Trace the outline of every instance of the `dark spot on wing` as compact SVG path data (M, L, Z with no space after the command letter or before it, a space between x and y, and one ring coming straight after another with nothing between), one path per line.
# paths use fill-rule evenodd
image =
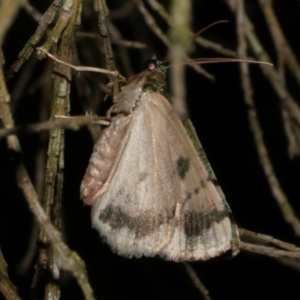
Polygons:
M205 188L207 183L208 182L201 179L200 180L200 186L201 188Z
M118 190L117 195L120 197L122 197L124 193L124 188L123 190L122 188Z
M198 194L200 190L200 186L199 188L195 189L191 192L189 192L185 191L185 196L182 200L182 203L185 204L185 202L189 200L194 196Z
M187 201L187 200L191 199L192 195L193 194L189 192L185 194L187 195L186 196L183 202Z
M139 174L139 182L141 182L145 180L147 178L148 174L147 172L143 172Z
M219 186L219 184L216 178L212 177L208 177L207 180L212 182L215 186Z
M182 157L179 157L176 162L176 168L180 178L183 180L185 178L186 174L189 170L189 166L190 162L188 158L186 159Z
M99 220L111 227L111 229L117 231L123 228L127 228L134 233L136 238L139 239L143 238L148 235L153 234L157 230L160 225L165 224L171 223L174 216L175 210L173 211L170 210L164 214L158 214L154 211L139 212L141 213L134 212L134 215L131 215L124 211L119 207L115 207L109 204L105 209L100 211Z
M188 242L193 243L193 239L201 235L210 228L213 224L214 223L219 223L227 217L231 218L231 212L225 207L223 211L219 211L215 209L214 209L208 212L197 212L190 210L186 211L184 215L184 231L187 237L188 241Z

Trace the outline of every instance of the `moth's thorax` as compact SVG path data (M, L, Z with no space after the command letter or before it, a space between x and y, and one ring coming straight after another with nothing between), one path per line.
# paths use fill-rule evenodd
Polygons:
M116 113L122 113L129 114L133 112L138 105L138 103L140 100L143 92L157 92L167 97L167 91L166 93L167 88L165 79L165 75L155 70L146 70L139 74L131 76L128 80L126 86L122 90L116 97L116 107L114 111Z

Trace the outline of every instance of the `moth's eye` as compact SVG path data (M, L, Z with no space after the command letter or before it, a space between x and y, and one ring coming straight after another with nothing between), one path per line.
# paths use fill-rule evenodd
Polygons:
M155 59L148 59L145 63L144 65L145 69L151 70L151 71L156 69L157 65L157 60Z

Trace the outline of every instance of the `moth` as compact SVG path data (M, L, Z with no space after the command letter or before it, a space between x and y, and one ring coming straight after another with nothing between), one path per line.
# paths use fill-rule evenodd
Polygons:
M149 60L144 71L129 78L126 85L116 97L112 110L115 115L96 143L80 188L82 200L92 207L92 224L106 242L111 246L112 250L125 257L159 256L167 260L180 261L206 260L228 252L234 256L239 250L239 239L237 227L223 193L210 166L192 125L189 120L182 123L167 99L166 68L157 64L156 60Z

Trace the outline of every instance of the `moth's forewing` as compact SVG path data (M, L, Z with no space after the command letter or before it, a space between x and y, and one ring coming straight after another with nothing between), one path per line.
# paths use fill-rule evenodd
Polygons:
M187 133L197 152L201 162L202 162L208 174L208 178L213 182L218 194L222 200L223 205L229 212L228 216L231 222L231 231L232 235L231 248L232 256L236 255L239 251L239 242L240 244L238 229L224 194L219 184L210 164L194 127L191 121L188 119L182 122Z
M162 86L159 81L160 75L155 71L146 71L126 86L118 97L116 110L119 114L111 123L110 127L106 129L95 146L92 157L81 187L81 192L86 203L92 204L92 217L93 225L117 253L126 256L150 256L159 255L169 260L181 261L190 260L205 260L230 250L235 253L238 247L238 236L235 224L231 218L231 213L221 190L216 184L214 175L203 154L199 156L184 127L165 97L148 88L153 83L156 88Z

